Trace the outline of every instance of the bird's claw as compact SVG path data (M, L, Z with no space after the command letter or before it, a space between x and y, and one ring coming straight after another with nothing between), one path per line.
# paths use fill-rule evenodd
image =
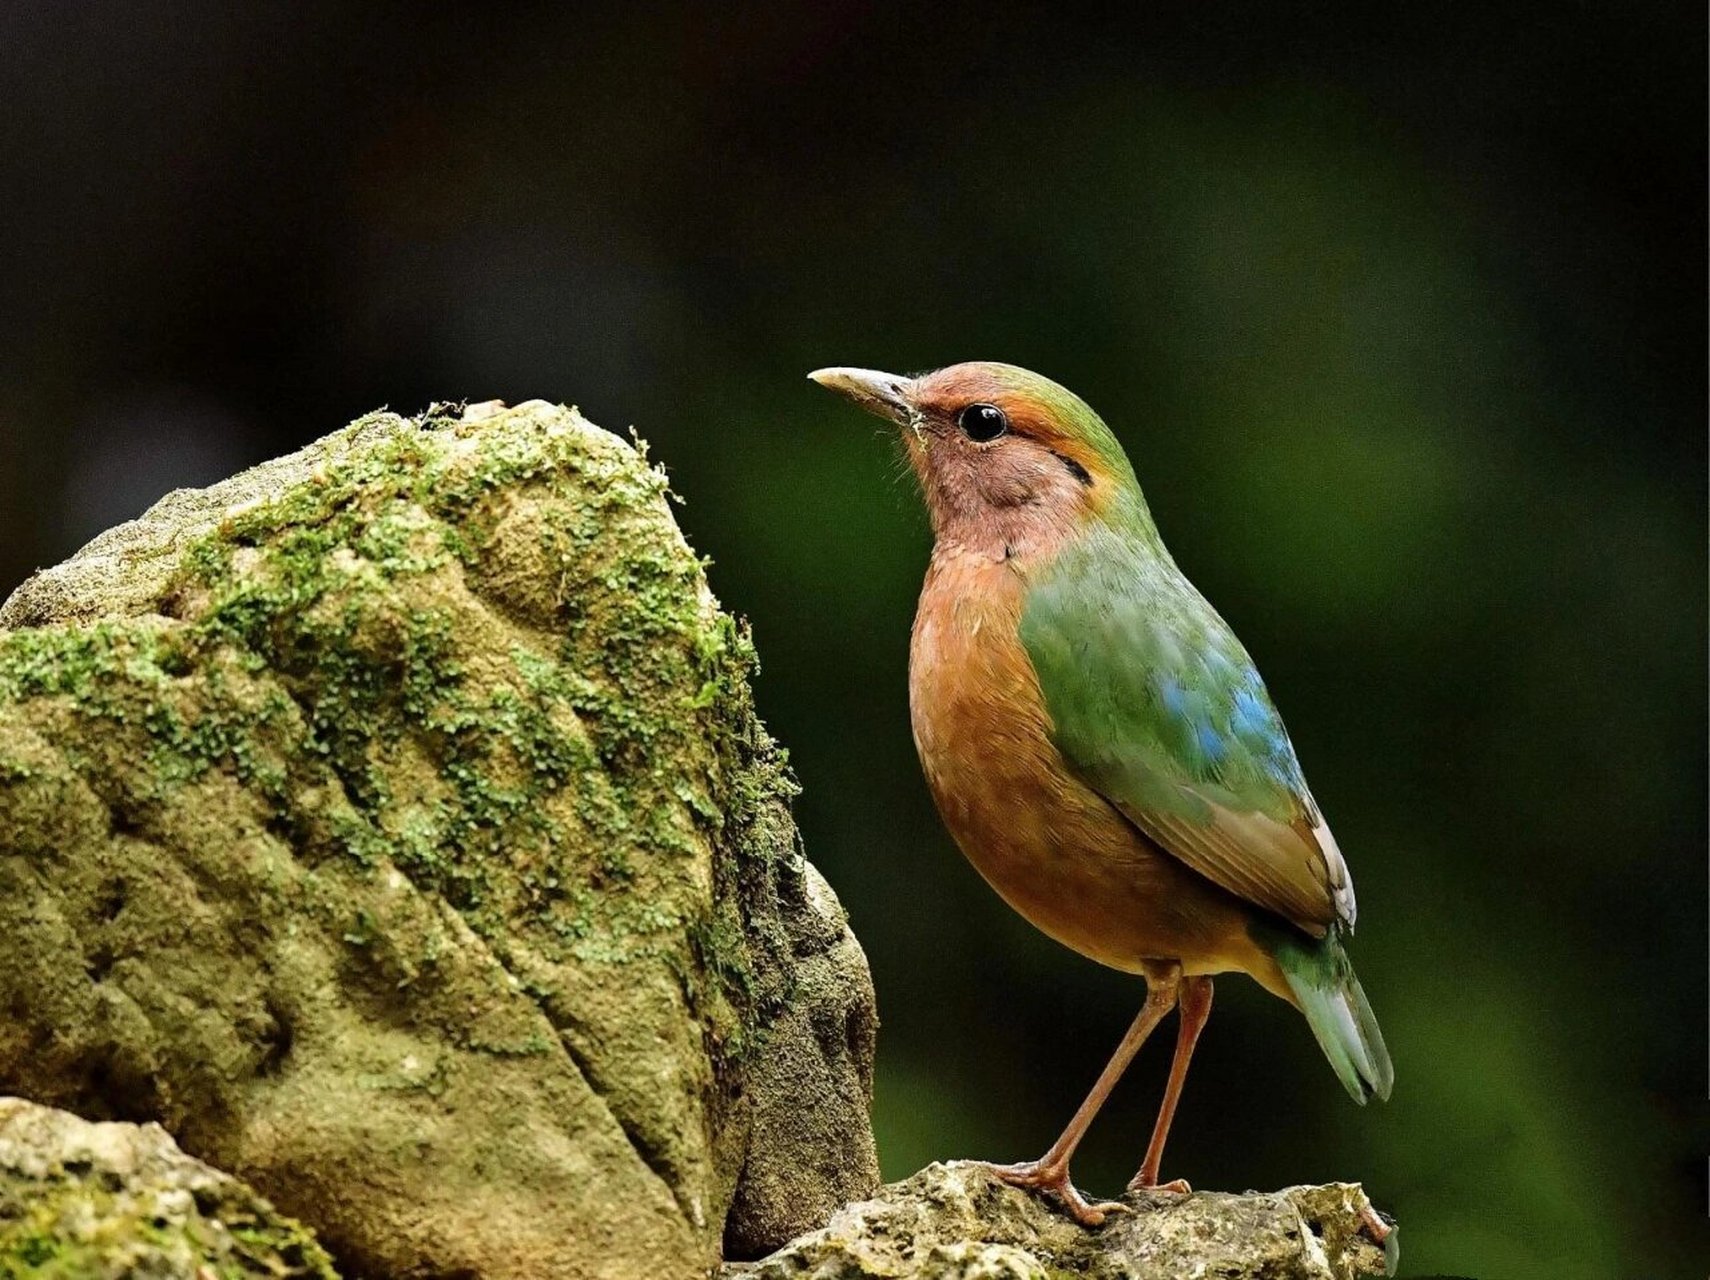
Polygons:
M1069 1216L1082 1226L1091 1228L1103 1225L1109 1215L1134 1212L1132 1206L1112 1201L1089 1202L1070 1182L1067 1164L1047 1165L1035 1160L1015 1164L985 1164L986 1168L998 1179L1012 1186L1045 1193L1058 1201Z
M1192 1188L1187 1180L1178 1178L1166 1183L1149 1183L1136 1176L1127 1186L1126 1190L1129 1194L1159 1192L1182 1195L1192 1194Z

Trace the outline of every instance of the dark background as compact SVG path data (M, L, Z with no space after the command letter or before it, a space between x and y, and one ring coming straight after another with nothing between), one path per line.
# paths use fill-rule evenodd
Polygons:
M916 771L905 708L906 634L929 540L882 428L802 379L830 362L913 370L968 358L1004 358L1049 372L1098 406L1127 443L1171 547L1258 657L1360 883L1358 961L1400 1068L1390 1105L1350 1106L1297 1015L1237 977L1222 983L1164 1173L1222 1189L1357 1177L1404 1222L1404 1273L1511 1277L1702 1275L1705 1258L1705 39L1700 5L1144 4L1092 23L1042 7L493 6L95 2L0 6L0 591L161 494L294 447L381 403L412 411L435 399L569 400L612 429L637 425L688 501L681 518L727 605L751 619L766 666L758 697L807 788L798 808L809 850L841 893L873 962L884 1020L875 1115L888 1176L941 1156L1034 1156L1062 1124L1138 1005L1140 986L1047 943L990 895L944 837ZM1094 1130L1076 1173L1108 1195L1138 1164L1168 1053L1153 1045Z

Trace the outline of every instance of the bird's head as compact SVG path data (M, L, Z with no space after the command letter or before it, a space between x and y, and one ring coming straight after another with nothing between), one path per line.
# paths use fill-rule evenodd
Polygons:
M846 366L821 369L808 375L813 381L842 393L864 408L899 425L910 462L922 485L938 542L1023 549L1044 548L1093 519L1137 514L1144 520L1144 506L1131 466L1114 434L1084 401L1057 383L1015 365L969 361L913 378Z

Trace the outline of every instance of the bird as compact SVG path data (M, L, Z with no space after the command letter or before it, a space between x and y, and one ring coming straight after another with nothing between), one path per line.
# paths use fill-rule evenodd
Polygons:
M970 361L912 377L853 367L823 367L808 376L896 426L928 507L934 542L910 638L909 719L927 785L955 844L1002 899L1045 934L1100 964L1144 978L1147 997L1116 1051L1061 1135L1039 1160L988 1166L1002 1181L1054 1197L1074 1219L1091 1228L1130 1205L1087 1199L1070 1180L1070 1160L1094 1117L1145 1041L1173 1009L1180 1009L1176 1045L1156 1122L1130 1191L1190 1192L1184 1180L1159 1183L1163 1152L1195 1046L1211 1012L1214 974L1242 972L1302 1013L1339 1080L1357 1103L1391 1095L1393 1061L1344 946L1356 923L1356 898L1348 866L1305 781L1292 743L1255 664L1227 623L1181 571L1162 541L1131 463L1115 434L1083 399L1046 377L1011 364Z

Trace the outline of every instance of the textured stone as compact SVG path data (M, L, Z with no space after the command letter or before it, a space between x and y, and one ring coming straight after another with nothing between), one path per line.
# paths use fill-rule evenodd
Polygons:
M303 1226L281 1215L244 1184L182 1153L160 1126L86 1122L68 1113L13 1098L0 1098L0 1275L45 1280L191 1280L266 1277L270 1280L337 1280L329 1258Z
M1186 1276L1223 1280L1344 1280L1393 1272L1395 1233L1389 1257L1361 1231L1362 1212L1369 1208L1360 1187L1348 1184L1292 1188L1274 1194L1156 1193L1130 1198L1135 1212L1112 1216L1101 1229L1082 1228L1039 1195L1007 1186L977 1163L936 1164L839 1212L826 1227L807 1234L760 1262L726 1265L720 1280L1068 1280L1177 1280Z
M867 1108L877 1029L871 983L865 960L828 885L810 865L802 898L785 909L795 954L796 994L767 1030L764 1052L758 1054L748 1081L754 1121L735 1198L725 1229L725 1257L736 1259L760 1257L804 1229L824 1224L843 1204L871 1194L877 1183L877 1156L870 1128L848 1124L847 1115Z
M716 603L668 511L665 479L631 446L565 409L536 403L434 412L419 420L384 413L208 490L178 493L22 586L0 611L0 834L0 1088L101 1118L161 1122L189 1152L242 1177L314 1227L348 1273L405 1277L689 1277L716 1263L728 1207L737 1200L744 1247L767 1248L877 1183L866 1110L874 1011L864 963L833 899L802 862L787 805L793 788L750 705L748 639ZM818 1142L836 1158L796 1165L794 1218L772 1172Z

